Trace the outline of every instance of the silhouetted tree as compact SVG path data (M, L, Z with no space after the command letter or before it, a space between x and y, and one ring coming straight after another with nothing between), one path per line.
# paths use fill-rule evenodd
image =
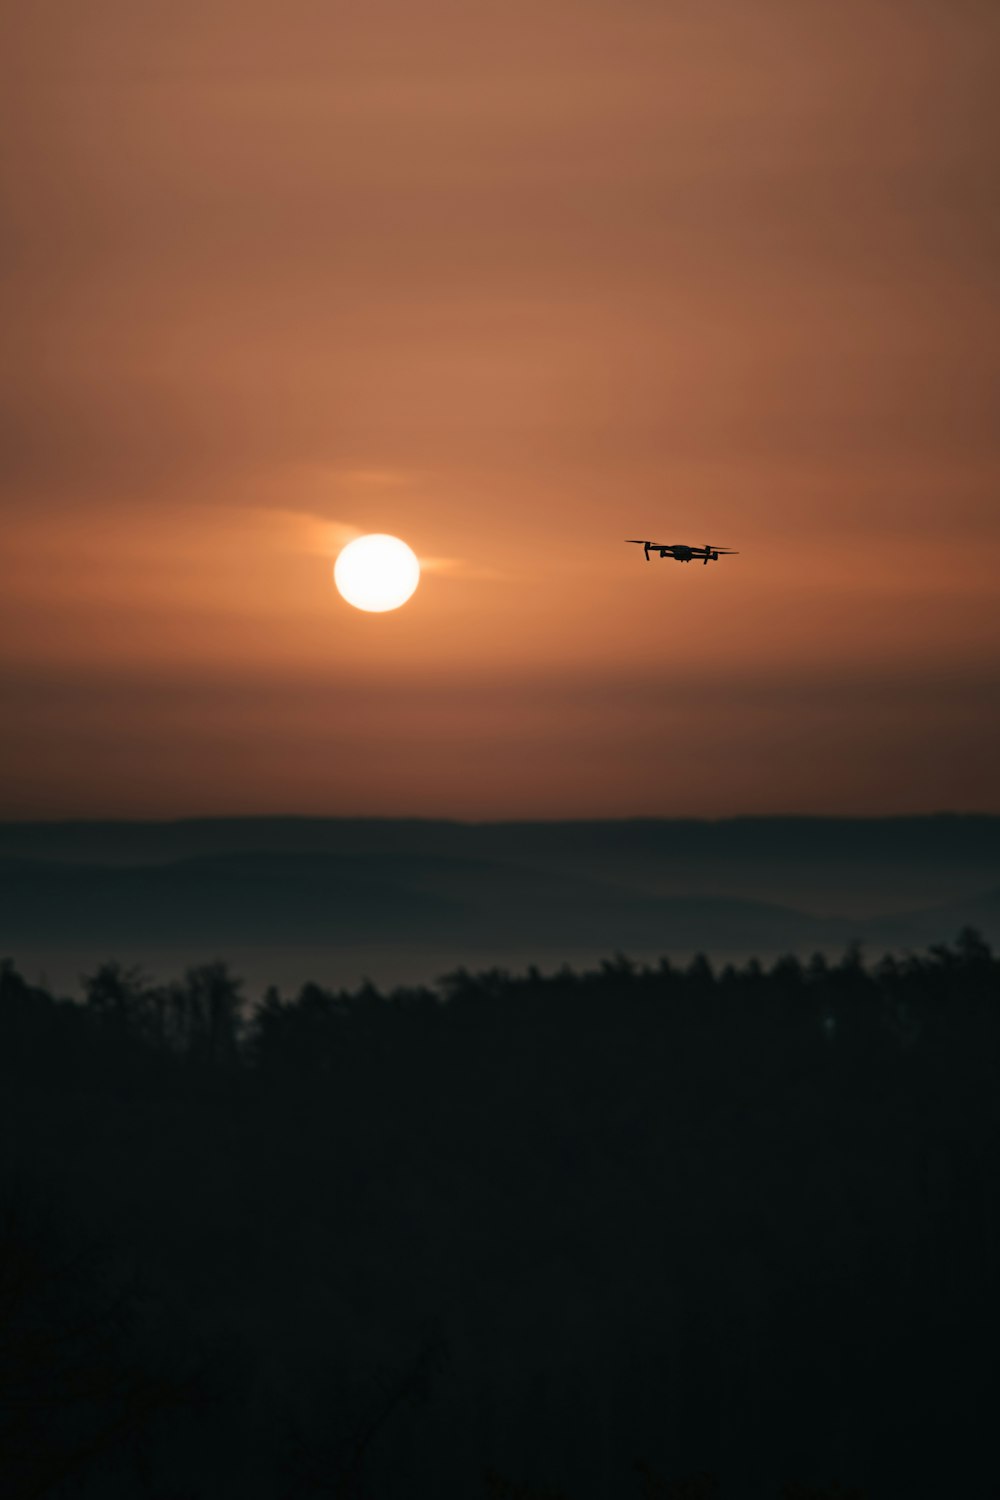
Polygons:
M975 932L948 945L867 965L853 952L836 961L643 966L619 954L586 974L458 970L435 989L269 992L247 1019L238 980L222 963L200 966L169 986L109 963L84 980L84 1004L58 998L0 965L0 1176L27 1182L54 1224L44 1235L16 1212L0 1254L0 1420L11 1483L62 1500L77 1488L106 1500L273 1500L287 1493L466 1500L491 1472L495 1495L564 1490L576 1500L635 1493L678 1495L716 1475L719 1494L776 1500L789 1472L816 1486L838 1471L872 1495L978 1493L990 1482L994 1350L1000 1333L1000 963ZM426 1325L440 1329L451 1356L421 1387L413 1378ZM30 1394L34 1416L23 1420L14 1391Z
M168 1034L173 1045L185 1056L211 1066L232 1066L237 1060L245 1001L242 994L242 983L221 960L188 969L183 981L171 985L167 994Z

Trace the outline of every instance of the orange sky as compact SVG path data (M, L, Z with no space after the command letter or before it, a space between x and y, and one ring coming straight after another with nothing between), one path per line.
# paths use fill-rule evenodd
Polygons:
M0 52L4 166L0 651L0 817L289 812L477 817L1000 809L1000 102L1000 10L992 0L676 0L363 0L38 0L9 10ZM412 603L381 618L352 611L332 589L332 560L343 541L365 529L399 533L429 565ZM740 556L705 568L644 561L622 538L645 536L740 548Z

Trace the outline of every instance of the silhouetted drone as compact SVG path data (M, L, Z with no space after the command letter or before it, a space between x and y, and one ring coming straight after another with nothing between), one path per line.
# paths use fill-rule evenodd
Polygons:
M625 539L629 542L643 546L647 563L651 552L658 552L661 558L670 557L676 561L688 563L694 560L701 560L706 566L709 561L719 560L720 555L735 554L735 549L707 546L701 547L693 547L682 544L660 544L640 539Z

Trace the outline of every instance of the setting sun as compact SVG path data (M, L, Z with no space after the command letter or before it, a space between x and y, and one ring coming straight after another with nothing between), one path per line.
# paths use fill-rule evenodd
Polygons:
M409 546L397 537L384 534L368 534L348 543L337 557L334 568L334 579L341 596L354 607L370 612L383 612L396 609L410 599L420 580L420 567L417 557Z

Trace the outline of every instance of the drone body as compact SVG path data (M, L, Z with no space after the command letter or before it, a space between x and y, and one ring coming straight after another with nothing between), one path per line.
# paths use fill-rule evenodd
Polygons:
M647 563L651 552L657 552L661 558L669 557L676 561L689 563L694 560L701 560L705 566L710 561L717 561L721 555L735 554L735 549L708 546L700 547L683 544L661 544L641 539L626 539L628 542L643 546Z

